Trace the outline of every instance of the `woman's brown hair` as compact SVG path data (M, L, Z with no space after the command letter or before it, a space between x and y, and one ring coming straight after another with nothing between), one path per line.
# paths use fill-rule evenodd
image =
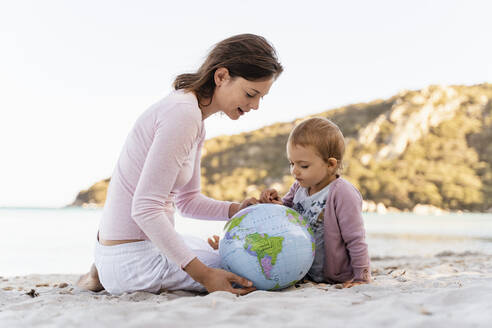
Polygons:
M214 75L216 70L221 67L227 68L231 77L233 78L238 76L251 81L257 81L272 78L276 78L283 72L283 66L279 63L276 52L272 45L264 38L260 36L252 34L241 34L226 39L216 44L196 73L187 73L178 75L173 84L174 90L184 89L195 93L200 104L203 99L211 99L215 89Z

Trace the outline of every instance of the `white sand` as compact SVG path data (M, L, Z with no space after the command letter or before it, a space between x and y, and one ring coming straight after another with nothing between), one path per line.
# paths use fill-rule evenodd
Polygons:
M0 278L0 327L70 327L74 326L97 327L304 327L492 327L492 255L466 252L461 254L446 252L432 257L372 258L373 283L348 289L340 289L333 285L305 283L280 292L259 291L240 297L224 292L218 292L207 295L196 295L185 292L164 292L159 295L141 292L127 294L117 297L103 293L80 292L74 285L77 275L34 275ZM27 294L32 288L39 296L32 297Z

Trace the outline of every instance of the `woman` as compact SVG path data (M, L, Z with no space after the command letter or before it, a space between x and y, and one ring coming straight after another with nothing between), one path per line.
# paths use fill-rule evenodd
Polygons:
M95 263L89 272L80 278L77 286L95 291L104 289L113 294L137 291L157 292L161 289L173 290L180 289L211 292L221 290L243 295L255 289L249 281L232 273L220 269L220 257L203 241L179 235L174 228L174 210L175 204L184 216L202 219L226 220L243 208L257 201L249 198L240 203L234 203L210 199L200 194L200 155L205 137L204 120L216 112L222 112L234 121L252 109L257 110L261 98L267 94L271 86L283 69L277 58L275 50L262 36L244 34L231 37L220 42L215 46L196 73L179 75L174 82L175 91L143 113L134 126L126 141L112 176L99 229L95 253ZM233 288L231 283L239 284L244 288Z

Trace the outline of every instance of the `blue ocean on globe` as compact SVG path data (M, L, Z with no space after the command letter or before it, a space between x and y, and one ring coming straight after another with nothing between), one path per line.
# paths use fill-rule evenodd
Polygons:
M305 276L314 261L315 245L313 233L306 220L296 211L283 205L271 204L257 204L246 208L236 213L224 227L224 235L219 244L219 251L223 268L252 281L255 288L263 290L275 290L284 288L292 285Z

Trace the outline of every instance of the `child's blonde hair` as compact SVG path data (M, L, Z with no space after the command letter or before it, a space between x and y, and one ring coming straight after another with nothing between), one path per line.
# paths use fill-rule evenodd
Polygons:
M298 145L305 147L309 146L313 147L320 157L327 163L329 158L335 158L337 161L338 171L340 171L342 167L342 162L345 149L345 144L343 135L338 126L328 119L320 117L316 117L307 119L298 124L290 133L287 144Z

